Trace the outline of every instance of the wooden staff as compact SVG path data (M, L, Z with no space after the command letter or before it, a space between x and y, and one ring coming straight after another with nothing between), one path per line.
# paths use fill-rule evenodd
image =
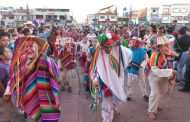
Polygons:
M98 93L99 91L97 86L96 89L96 122L99 122L99 113L98 109L99 111L98 106L98 101L99 103L98 98Z
M77 73L79 85L79 91L78 93L80 96L82 84L81 83L79 74L77 66L76 65L76 69L75 67Z
M170 85L171 85L170 89L170 93L168 99L168 103L166 109L166 114L165 115L169 114L168 113L169 107L171 100L171 98L173 91L174 88L176 83L175 80L176 80L176 76L172 77L174 78L169 79Z

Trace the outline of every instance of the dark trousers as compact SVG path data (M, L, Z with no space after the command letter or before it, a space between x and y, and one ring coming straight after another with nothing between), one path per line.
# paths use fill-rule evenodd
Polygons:
M190 58L189 58L186 64L185 78L185 83L184 88L186 89L190 89Z

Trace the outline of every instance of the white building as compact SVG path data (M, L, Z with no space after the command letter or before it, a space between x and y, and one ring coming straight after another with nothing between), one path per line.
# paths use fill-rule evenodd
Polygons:
M0 7L0 26L8 26L15 27L16 26L14 20L14 8L12 7Z
M71 25L72 23L73 18L70 13L70 10L68 9L62 9L46 8L36 8L35 10L34 8L32 15L33 15L33 19L36 20L41 23L45 21L47 23L53 22L58 23L59 23L64 26L65 25Z
M87 16L87 20L86 21L87 25L92 25L96 23L97 22L96 19L96 15L94 14L90 14L88 15Z
M189 23L190 17L190 4L173 4L171 5L163 5L162 21L162 23L170 23L174 20L178 20L176 21L181 24L185 24Z
M161 22L161 8L159 7L148 7L147 10L147 21L151 24L160 24Z
M98 23L104 26L113 25L113 24L117 24L118 17L117 19L117 13L111 12L112 11L107 11L105 12L98 13L96 14L98 21Z

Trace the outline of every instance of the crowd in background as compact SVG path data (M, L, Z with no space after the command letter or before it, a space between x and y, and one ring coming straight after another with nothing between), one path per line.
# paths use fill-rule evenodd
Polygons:
M49 57L53 58L55 62L57 62L62 73L63 79L58 79L60 82L61 91L67 89L70 93L72 90L72 86L70 86L72 71L68 70L76 67L76 62L79 61L79 63L84 69L84 85L87 92L90 88L90 82L88 76L90 64L92 60L96 46L99 45L98 38L103 34L109 33L113 33L117 34L119 38L117 42L127 48L131 48L137 46L145 51L147 56L147 60L151 58L152 54L155 50L158 50L158 46L157 42L158 38L163 37L168 39L173 53L174 58L173 60L172 69L177 70L177 82L184 87L178 91L185 92L190 92L190 31L190 27L178 25L176 20L174 20L171 25L156 25L152 24L147 26L143 25L133 25L117 27L110 27L99 29L94 29L87 26L81 27L60 27L55 25L47 26L43 24L37 27L30 21L29 21L22 26L15 28L1 28L0 31L0 120L3 116L7 122L12 120L10 120L12 105L9 98L7 94L7 87L10 81L10 67L12 58L15 53L15 41L22 37L32 36L36 36L48 42L49 47L46 53ZM58 58L63 55L65 50L73 52L73 58L68 60L72 60L73 62L67 66L64 62L65 60L58 61ZM145 76L144 78L139 80L143 81L140 86L143 94L144 99L148 101L149 97L146 87L146 83L142 83L146 80ZM128 101L132 100L132 95L131 84L127 83L127 89ZM142 73L145 74L147 66L144 66ZM65 67L61 67L59 63L64 63ZM131 81L125 72L127 80ZM133 44L133 40L137 40L137 43ZM65 83L61 83L64 78ZM126 72L130 72L132 70L127 70ZM23 116L26 118L27 115Z

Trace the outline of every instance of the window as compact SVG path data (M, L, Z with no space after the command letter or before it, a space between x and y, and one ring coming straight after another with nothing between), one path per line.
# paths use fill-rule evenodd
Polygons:
M14 19L14 16L13 15L9 15L8 18L10 19Z
M169 12L169 9L168 8L164 8L163 11L163 12L167 12L165 13Z
M179 9L177 8L173 8L173 12L176 13L180 12L179 11Z
M182 21L183 17L182 16L178 16L177 15L176 20L181 21Z
M36 15L36 19L43 19L43 15Z
M187 9L185 8L181 8L180 11L182 13L186 13L187 11Z
M187 21L189 20L189 17L188 16L184 16L184 19L182 20Z
M168 21L169 19L169 17L163 17L162 20L164 21Z
M170 20L172 21L177 19L173 16L172 15Z
M111 16L111 19L115 19L115 16Z
M105 19L105 16L100 16L100 19Z

